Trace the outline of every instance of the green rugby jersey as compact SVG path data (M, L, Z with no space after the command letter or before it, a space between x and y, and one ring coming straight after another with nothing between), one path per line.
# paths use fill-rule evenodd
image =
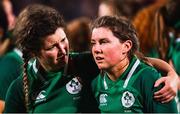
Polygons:
M132 113L140 113L144 112L148 113L153 112L159 113L168 112L177 112L177 109L176 104L174 100L168 103L164 104L158 102L153 99L153 93L159 89L160 88L154 88L154 84L156 80L160 78L160 74L153 68L141 62L135 57L130 61L130 64L123 74L115 81L110 80L106 74L99 74L97 78L93 80L92 86L93 92L98 103L100 111L103 113L125 113L123 112Z
M175 69L178 75L180 76L180 61L179 63L180 55L180 38L178 38L175 40L174 49L172 53L172 61ZM177 101L179 105L178 104L179 113L180 111L180 91L179 89L177 96L177 98L178 96Z
M5 98L8 88L13 80L14 80L19 76L22 71L22 66L23 62L21 57L22 55L20 51L16 49L15 49L11 51L10 51L1 57L0 58L0 100L5 100Z
M177 38L175 41L174 45L174 49L172 53L172 59L175 69L179 76L180 74L180 61L179 63L180 55L180 38Z
M28 67L29 90L29 100L30 98L29 112L34 113L49 113L47 112L56 113L66 113L87 112L98 112L98 110L95 98L94 98L90 88L92 87L90 85L92 80L86 80L89 78L82 72L86 72L82 70L80 75L79 70L71 71L73 70L68 67L67 75L62 69L60 72L52 73L40 73L36 67L36 60L32 60L34 61L29 62ZM21 77L12 83L10 88L9 89L8 94L6 98L5 112L26 112L24 101L24 97L22 85L22 77ZM79 56L77 57L72 57L77 61L72 65L76 65L76 69L80 69L79 67L83 64L89 65L86 61L79 60ZM72 64L68 65L71 66Z

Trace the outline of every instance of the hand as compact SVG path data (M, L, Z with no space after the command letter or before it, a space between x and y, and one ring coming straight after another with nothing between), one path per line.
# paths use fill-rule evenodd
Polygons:
M154 86L154 87L158 87L161 83L163 83L166 85L158 91L154 93L154 97L157 101L161 101L162 103L166 103L170 101L175 97L177 93L179 80L177 74L173 74L173 76L169 76L169 75L165 77L163 77L156 81L155 85Z

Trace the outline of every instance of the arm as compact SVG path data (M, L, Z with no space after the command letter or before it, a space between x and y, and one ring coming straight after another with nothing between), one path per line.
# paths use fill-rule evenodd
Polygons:
M180 76L179 75L177 80L178 82L178 90L180 90ZM169 62L169 63L175 70L173 63L171 59Z
M154 97L157 101L161 101L163 103L168 102L173 99L176 95L178 87L178 83L180 83L178 77L178 76L174 70L169 64L162 60L154 58L147 58L153 66L160 70L167 72L167 76L165 77L163 77L157 80L154 86L156 87L160 85L162 83L166 84L165 85L163 88L158 91L154 93Z

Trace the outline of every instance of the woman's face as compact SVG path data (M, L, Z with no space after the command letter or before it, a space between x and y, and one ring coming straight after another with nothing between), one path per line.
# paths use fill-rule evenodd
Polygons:
M102 27L98 28L94 28L92 32L91 42L92 48L93 58L94 56L95 61L98 66L99 69L103 69L105 70L113 68L115 66L121 62L127 57L127 53L129 50L127 46L127 42L121 43L119 39L113 35L112 31L110 29Z
M68 61L69 45L65 32L62 28L58 28L55 32L55 33L46 37L44 41L42 41L42 47L39 54L36 55L38 55L38 59L43 68L47 71L58 71L66 65Z

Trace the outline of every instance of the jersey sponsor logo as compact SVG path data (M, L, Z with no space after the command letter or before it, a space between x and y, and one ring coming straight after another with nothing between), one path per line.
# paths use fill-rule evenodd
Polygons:
M100 105L107 105L107 99L108 95L106 94L100 94L99 99Z
M66 88L69 93L72 94L76 94L80 92L82 88L82 86L80 82L79 82L77 78L74 78L66 84Z
M36 98L35 104L36 103L38 103L46 100L46 97L47 95L45 90L42 90L38 95Z
M121 101L123 106L127 108L131 107L133 105L135 101L134 95L128 91L125 91L122 96Z

